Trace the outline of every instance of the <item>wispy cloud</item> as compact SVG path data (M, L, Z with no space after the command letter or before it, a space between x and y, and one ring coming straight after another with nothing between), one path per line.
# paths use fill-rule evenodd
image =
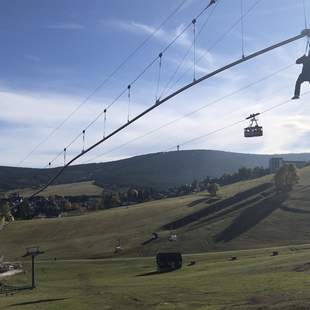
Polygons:
M125 147L104 156L96 161L112 160L149 152L164 151L175 145L215 130L246 117L253 112L259 112L286 99L291 95L289 88L275 95L274 90L278 78L285 84L289 77L283 74L255 88L228 98L216 104L184 118ZM0 98L3 109L0 120L4 125L1 129L3 141L8 147L0 153L0 164L16 164L26 152L25 144L28 152L35 145L63 120L64 116L69 114L76 106L80 102L80 98L71 96L32 94L26 94L10 91L1 91ZM298 103L294 102L271 112L261 117L260 121L265 130L265 136L259 139L245 141L243 137L243 128L247 123L241 125L186 145L186 149L196 148L219 149L255 153L278 153L292 151L309 151L309 145L304 143L305 137L309 134L310 128L309 108L306 104L307 96ZM243 85L244 81L234 81L234 83L217 84L216 89L207 83L192 89L190 93L181 95L144 118L91 153L88 158L92 158L96 155L108 152L114 148L184 115L233 91ZM103 98L84 107L68 124L37 152L30 159L26 164L30 166L43 166L67 145L102 108L106 102L110 102L110 98ZM119 102L108 115L107 133L126 122L126 116L127 100ZM86 142L89 146L103 136L103 118L86 133ZM131 109L131 116L136 115L142 111L149 102L134 100ZM81 151L82 140L80 138L70 149L70 154L75 154ZM142 98L150 98L149 90L147 86ZM61 164L61 159L55 164ZM9 122L13 126L6 126ZM82 161L88 160L86 156Z
M85 26L81 24L73 23L60 22L58 23L52 24L44 26L44 28L48 29L57 30L81 30L85 29Z
M260 112L291 97L295 81L301 68L295 67L290 71L284 72L256 87L250 88L245 92L238 94L180 120L156 132L98 160L111 160L149 152L163 151L175 145L215 130L246 117L253 112ZM90 157L106 152L138 136L142 135L209 103L261 78L293 62L304 48L301 42L296 46L278 50L265 57L258 57L255 62L249 62L219 75L180 95L154 111L91 153ZM79 98L76 91L74 96L63 96L58 93L50 94L34 93L26 94L16 91L0 91L0 102L1 106L0 125L2 144L7 146L0 154L0 164L15 164L40 141L56 127L76 108L83 98ZM245 140L243 136L243 128L247 123L241 125L186 145L188 149L195 148L220 149L231 151L258 153L277 153L293 151L310 151L310 145L304 142L308 139L310 128L310 107L306 104L308 97L304 97L298 102L293 102L261 116L260 123L264 126L265 136L259 139ZM82 108L60 131L32 156L26 164L30 166L43 166L56 154L62 150L113 98L99 98ZM237 54L229 50L208 53L202 46L204 42L198 41L197 56L208 55L196 67L197 73L204 73L234 60ZM134 88L130 115L136 115L153 103L156 84L150 77ZM177 47L165 56L171 66L164 66L162 79L170 77L172 64L177 66L182 56L192 45L191 33L184 33L176 43ZM147 24L133 21L109 20L105 25L139 36L146 36L154 33L155 27ZM123 98L108 112L107 133L126 122L127 98ZM154 55L147 55L149 60L160 51L159 42L161 47L168 43L183 30L185 24L181 24L173 29L161 29L155 33ZM90 145L103 136L103 119L101 119L86 133L86 144ZM45 27L50 29L81 30L86 28L79 24L58 23ZM76 144L70 147L70 154L81 151L82 139L78 139ZM250 36L247 40L247 45L256 50L264 46L260 39L254 47ZM192 53L184 62L184 68L193 68ZM35 55L24 55L28 60L35 61ZM278 95L274 91L281 87L287 87ZM189 82L192 78L192 70L185 77ZM7 85L6 81L0 81L3 90ZM271 31L268 36L275 35Z
M102 21L102 23L113 28L139 35L144 34L150 35L153 34L155 38L165 43L169 43L174 40L176 36L180 35L181 31L184 29L184 25L182 24L170 31L168 31L162 28L158 30L156 27L139 22L115 19L112 19L107 21ZM175 43L184 47L191 47L192 41L188 37L185 32Z
M41 58L35 55L30 54L26 54L24 55L25 59L30 60L32 62L40 62L41 60Z
M103 23L113 28L139 35L152 35L160 42L168 45L172 42L178 37L176 41L174 42L175 46L180 47L184 50L189 51L193 46L193 37L190 37L189 31L182 32L184 31L186 25L182 24L178 25L177 27L171 30L167 30L162 28L158 30L153 26L138 22L132 21L119 20L113 19L114 20L104 21ZM196 67L198 73L199 72L204 73L210 70L214 61L214 56L205 49L201 47L197 46L196 49L196 54L197 58L202 59L199 66ZM193 61L188 59L184 61L183 66L185 68L193 68ZM179 57L175 57L175 55L168 54L167 58L173 62L179 61ZM189 57L192 54L188 53Z

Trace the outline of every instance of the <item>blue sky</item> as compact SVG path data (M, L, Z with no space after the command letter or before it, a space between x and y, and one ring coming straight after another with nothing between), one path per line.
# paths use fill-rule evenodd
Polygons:
M25 1L3 0L0 4L0 36L1 40L0 75L0 129L3 148L0 157L0 165L15 165L57 126L180 4L182 0L129 0L88 0ZM305 50L305 39L272 52L217 76L177 97L97 149L78 163L86 162L102 154L96 161L107 161L150 152L164 151L185 141L241 119L254 112L259 112L292 96L295 81L301 68L293 63ZM178 13L174 15L138 53L64 125L44 144L24 162L23 166L40 167L44 166L52 159L104 109L141 71L206 5L206 0L188 0ZM302 100L288 104L261 117L265 130L265 137L246 141L242 135L243 124L188 145L184 148L212 149L256 153L302 152L310 151L308 140L310 131L308 99L306 95ZM211 9L197 21L197 31L209 16L210 20L197 39L197 77L239 58L241 54L241 27L239 23L213 49L208 51L240 17L240 0L220 0L211 17ZM261 0L245 19L245 53L247 54L300 33L304 26L302 0ZM132 89L131 116L135 115L154 103L157 85L158 63L155 63ZM163 65L159 88L160 93L193 42L192 28L188 30L163 56ZM189 116L148 136L115 151L110 150L207 104L246 85L273 73L288 65L293 65L275 76L240 93ZM127 99L125 94L108 112L107 133L127 121ZM171 90L190 82L193 77L193 52L191 51L174 79L178 81ZM103 133L103 121L101 117L86 133L86 147L100 138ZM80 138L68 151L69 157L81 151L82 142ZM255 4L258 0L243 0L245 12ZM310 0L305 0L309 22ZM62 165L61 157L53 165Z

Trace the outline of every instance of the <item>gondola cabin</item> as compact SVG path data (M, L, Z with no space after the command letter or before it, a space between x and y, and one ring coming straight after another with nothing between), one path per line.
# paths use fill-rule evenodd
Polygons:
M247 138L258 137L263 136L263 127L258 125L258 122L256 117L260 114L258 113L254 114L252 114L248 117L245 119L250 120L250 122L249 127L245 128L244 131L244 136Z
M168 253L158 253L156 258L157 266L158 271L161 272L169 271L178 269L182 267L182 257L181 253L177 252L172 252Z
M246 138L257 137L263 136L263 127L261 126L255 126L253 127L248 127L244 129L244 135Z

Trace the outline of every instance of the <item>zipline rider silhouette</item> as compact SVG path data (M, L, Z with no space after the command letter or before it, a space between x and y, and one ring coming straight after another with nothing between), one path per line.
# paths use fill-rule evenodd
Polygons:
M302 72L299 76L296 82L295 91L294 97L292 98L293 100L298 99L300 98L301 84L305 82L309 82L310 84L310 51L309 49L308 55L309 56L305 55L298 59L297 58L296 64L303 64L303 67Z

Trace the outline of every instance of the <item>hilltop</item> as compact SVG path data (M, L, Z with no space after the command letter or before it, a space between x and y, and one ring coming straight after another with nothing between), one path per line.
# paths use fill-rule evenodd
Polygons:
M241 182L228 186L222 187L217 198L213 198L204 192L181 197L166 199L144 203L134 206L105 210L77 217L54 219L21 221L10 224L0 233L1 252L14 257L19 257L26 246L37 244L46 250L46 257L73 258L97 258L114 257L115 255L142 256L154 255L158 250L176 250L187 253L192 253L218 250L241 249L308 243L310 236L310 210L309 206L310 166L300 170L300 184L287 196L277 196L274 190L272 182L272 175L253 180ZM119 238L125 250L119 254L114 254L114 248ZM171 231L176 233L178 240L170 243L168 239ZM159 233L159 239L151 242L147 242L153 232Z
M269 159L274 156L280 156L287 160L297 160L310 161L310 154L291 154L269 155L246 154L208 150L192 150L188 151L149 154L111 162L94 164L76 165L68 168L65 172L56 182L56 184L66 184L82 182L93 181L102 187L106 185L117 185L117 187L128 187L132 186L143 187L165 188L190 183L195 179L201 179L207 176L212 177L218 177L226 173L235 173L240 167L254 168L255 166L268 167ZM15 167L0 167L0 190L4 191L36 187L45 183L52 176L56 174L59 168L47 169L17 168Z

